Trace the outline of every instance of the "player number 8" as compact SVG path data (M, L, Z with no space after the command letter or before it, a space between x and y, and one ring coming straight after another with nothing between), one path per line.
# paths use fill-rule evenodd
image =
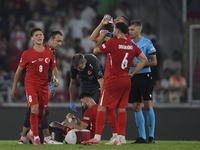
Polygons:
M127 68L128 61L127 58L129 53L126 53L123 60L121 64L121 68L123 69Z
M39 67L39 72L42 72L43 70L43 66L41 64Z

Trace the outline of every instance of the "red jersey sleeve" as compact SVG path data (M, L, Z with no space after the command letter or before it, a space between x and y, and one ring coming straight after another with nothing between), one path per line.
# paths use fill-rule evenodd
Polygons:
M99 48L103 54L111 52L112 48L113 49L112 45L114 38L111 37L108 41L100 46L99 47Z
M26 51L22 53L19 64L20 67L25 68L28 62L26 55Z
M56 62L55 58L53 54L53 52L51 52L50 64L50 68L55 68L56 66Z
M87 109L89 110L86 110L83 116L82 121L89 125L92 120L92 116L93 114L90 110L92 109Z

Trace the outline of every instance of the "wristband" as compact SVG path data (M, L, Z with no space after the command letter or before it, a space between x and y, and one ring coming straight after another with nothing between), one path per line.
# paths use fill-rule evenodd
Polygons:
M69 118L68 121L70 124L72 122L72 118Z
M58 82L58 80L59 79L55 78L55 81Z

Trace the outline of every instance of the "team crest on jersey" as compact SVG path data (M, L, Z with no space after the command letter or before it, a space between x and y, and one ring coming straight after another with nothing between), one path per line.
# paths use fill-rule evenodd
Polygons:
M88 74L91 75L93 73L89 70L88 69Z
M45 63L47 63L47 65L50 61L50 59L49 58L45 58Z

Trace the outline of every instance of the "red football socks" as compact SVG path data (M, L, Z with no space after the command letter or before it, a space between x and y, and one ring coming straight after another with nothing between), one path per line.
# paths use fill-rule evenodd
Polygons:
M113 133L117 133L118 132L117 129L117 119L116 114L114 109L108 109L107 112L107 118L111 128L112 132Z
M118 113L118 135L122 135L125 136L126 127L127 115L125 110L124 112L122 112Z
M38 136L39 135L38 128L38 114L30 113L30 121L31 129L32 131L34 136Z
M106 117L106 112L102 111L98 111L97 114L96 121L96 125L95 134L101 135L102 133L103 127L105 123Z

